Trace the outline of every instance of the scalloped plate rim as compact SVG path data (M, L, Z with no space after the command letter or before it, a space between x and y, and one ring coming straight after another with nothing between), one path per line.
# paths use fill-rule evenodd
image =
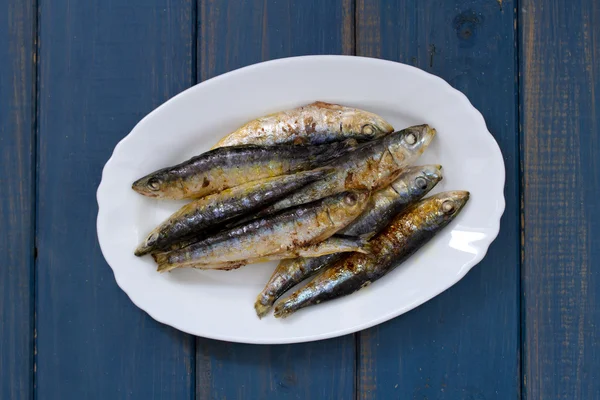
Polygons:
M257 63L228 72L212 78L189 88L166 101L139 121L127 136L122 139L115 147L109 159L102 170L102 177L97 192L98 211L97 226L100 248L113 272L116 281L119 286L137 307L143 310L155 320L187 333L212 339L251 344L281 344L298 343L326 339L336 337L366 329L385 322L413 309L435 297L458 282L476 265L484 258L490 245L498 235L500 228L500 220L505 208L504 189L497 205L496 214L492 216L496 222L495 226L489 231L485 241L479 242L480 251L469 265L464 265L460 272L452 282L446 287L420 299L407 307L374 318L366 322L319 334L307 336L291 336L277 340L273 339L249 338L242 335L214 335L209 332L200 332L189 329L181 324L144 307L130 292L123 282L117 268L113 267L107 255L108 250L105 243L101 238L102 234L100 225L105 209L102 205L106 201L106 180L113 167L124 145L141 133L146 124L152 123L153 118L175 103L195 92L200 91L209 85L214 85L237 75L250 73L255 69L267 68L271 66L279 66L292 62L317 62L331 60L346 60L370 63L392 64L399 69L404 69L425 79L429 79L453 95L461 99L462 105L468 108L470 112L479 118L495 147L495 151L502 161L502 167L498 182L503 189L506 178L504 164L501 151L496 141L489 131L482 115L471 103L463 93L455 89L443 79L412 66L387 60L355 56L327 55L312 55L283 58Z

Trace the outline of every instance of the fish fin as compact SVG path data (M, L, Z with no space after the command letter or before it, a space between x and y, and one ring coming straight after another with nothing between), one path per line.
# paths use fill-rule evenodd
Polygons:
M359 249L356 250L356 252L364 254L371 254L372 252L372 248L371 244L367 241L365 241L365 243L361 245Z
M168 256L166 252L153 252L151 254L155 262L160 265L160 264L164 264L167 262Z
M169 272L174 269L181 267L180 265L166 264L159 264L157 268L157 271L161 273L168 272Z
M209 270L228 271L232 270L237 269L247 264L247 261L233 261L231 262L226 262L214 264L203 264L197 263L199 264L187 265L190 267L200 270Z
M341 106L337 104L333 103L330 103L322 101L318 100L320 101L316 101L306 106L311 106L319 108L323 108L337 110L341 108Z
M364 234L358 235L359 237L364 239L368 241L369 240L374 236L375 236L375 233L373 232L369 232Z
M354 251L365 254L371 254L371 244L368 242L373 235L374 234L369 233L365 234L356 236L352 235L336 234L335 237L346 238L346 239L356 241L359 248Z
M158 265L157 271L163 273L161 272L166 272L174 269L180 267L180 265L174 264L170 264L168 261L168 253L164 252L153 252L155 253L151 253L155 261Z
M234 270L246 265L248 263L244 261L239 261L241 262L232 262L217 268L209 268L213 270L218 270L227 271Z

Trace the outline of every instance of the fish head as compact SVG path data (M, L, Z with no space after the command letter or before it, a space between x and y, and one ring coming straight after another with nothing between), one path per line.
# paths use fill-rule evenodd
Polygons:
M436 130L427 124L414 126L393 133L384 138L388 150L399 166L403 167L410 163L416 158L422 154L432 141L436 134Z
M391 125L381 117L375 114L366 111L353 109L343 118L342 129L348 133L360 134L363 139L369 140L384 136L392 132L393 132L393 126Z
M177 177L172 174L170 174L166 171L160 170L139 179L132 184L132 189L137 192L145 196L157 198L174 198L181 197L182 185L179 185L177 181Z
M443 178L442 169L442 165L426 165L424 166L417 166L408 168L401 178L393 183L392 186L395 190L399 189L394 186L401 182L404 183L408 186L408 191L411 195L421 197L433 189Z
M156 228L139 244L134 253L137 256L141 256L149 253L153 250L157 243L159 238L161 238L161 233L158 228Z
M421 221L423 229L436 229L447 224L455 218L461 211L469 200L470 194L468 191L449 191L434 195L420 202L417 206L418 212L421 217Z
M364 211L368 203L370 196L370 192L366 190L354 190L340 193L327 198L327 209L330 220L336 225L340 223L345 224L349 223Z

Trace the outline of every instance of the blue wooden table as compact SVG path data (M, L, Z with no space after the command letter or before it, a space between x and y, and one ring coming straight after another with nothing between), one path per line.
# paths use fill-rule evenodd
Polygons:
M0 289L0 399L302 399L600 399L600 1L594 0L63 0L0 0ZM95 194L103 166L115 146L145 114L176 94L201 81L236 68L269 59L306 54L354 54L404 62L438 75L465 94L484 116L503 153L506 165L506 207L500 234L483 262L458 284L417 309L372 329L327 341L293 345L263 346L234 344L194 337L157 323L132 304L116 284L97 244Z

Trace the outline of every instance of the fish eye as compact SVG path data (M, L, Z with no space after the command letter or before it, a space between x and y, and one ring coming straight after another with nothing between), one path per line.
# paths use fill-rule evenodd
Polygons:
M155 243L158 239L159 238L159 234L160 233L156 232L152 234L147 238L146 243L147 245L151 245Z
M151 178L150 180L149 178L147 185L151 190L155 191L160 189L161 184L161 180L157 178Z
M450 200L449 200L442 202L442 208L441 206L442 211L446 214L452 213L454 211L455 207L454 202Z
M405 142L409 145L413 145L417 143L417 137L414 133L410 132L412 133L407 134L405 138Z
M371 124L367 124L362 127L362 133L366 135L371 135L375 133L375 127Z
M347 205L351 206L356 204L358 199L356 194L355 193L351 193L347 195L346 195L344 199L344 201Z
M425 178L421 177L417 177L415 181L416 186L420 189L426 189L427 187L427 181Z

